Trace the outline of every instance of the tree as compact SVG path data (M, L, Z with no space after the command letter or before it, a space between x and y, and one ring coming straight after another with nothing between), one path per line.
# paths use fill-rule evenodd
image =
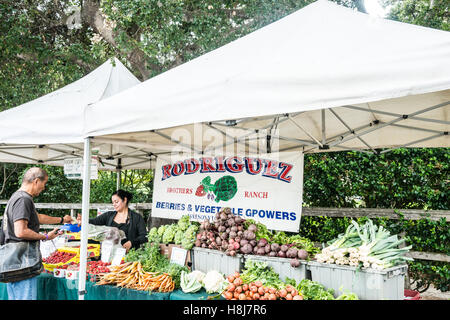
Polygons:
M449 2L444 0L384 0L383 3L384 7L390 6L390 11L387 18L394 20L442 30L450 31L449 18Z

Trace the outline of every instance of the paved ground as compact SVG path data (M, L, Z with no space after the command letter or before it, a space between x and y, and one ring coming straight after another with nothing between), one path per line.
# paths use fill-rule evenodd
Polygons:
M422 300L450 300L450 291L444 292L442 292L438 290L431 285L429 289L422 293L420 293Z

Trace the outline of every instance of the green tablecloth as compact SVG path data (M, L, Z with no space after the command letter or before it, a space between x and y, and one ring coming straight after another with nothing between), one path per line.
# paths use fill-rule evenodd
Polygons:
M208 295L204 289L196 293L187 294L180 290L176 290L170 293L149 292L122 288L115 286L104 285L99 286L92 282L86 281L86 291L85 300L207 300ZM42 273L38 278L38 300L78 300L78 280L67 280L63 278L56 278L50 274ZM0 282L0 300L8 300L6 284Z

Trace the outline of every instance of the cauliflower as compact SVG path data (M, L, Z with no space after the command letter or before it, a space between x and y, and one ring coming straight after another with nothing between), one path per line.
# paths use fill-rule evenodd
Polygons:
M181 242L182 247L185 249L190 250L193 246L195 242L196 238L196 234L198 230L198 227L195 225L190 225L185 232L183 238Z
M197 270L195 270L190 273L190 276L195 278L197 281L202 282L206 274L201 271Z
M217 271L213 270L207 273L203 279L203 285L207 293L221 293L226 289L227 285L227 281L223 275Z
M174 224L170 225L169 225L166 227L162 237L162 243L167 244L172 243L174 240L175 235L176 231L176 225Z
M157 242L157 243L161 242L161 237L158 233L158 228L154 227L152 228L151 228L148 234L148 241L151 242Z
M186 231L188 228L190 224L190 222L189 215L184 215L177 223L179 230Z
M188 274L185 270L181 272L180 281L180 285L183 292L188 293L195 292L199 291L202 287L201 283L197 278L197 274L191 273Z
M178 229L178 230L175 234L174 242L175 244L180 245L182 242L182 240L184 236L184 232L182 230Z
M167 226L168 225L161 225L158 229L158 234L161 238L162 237L164 233Z

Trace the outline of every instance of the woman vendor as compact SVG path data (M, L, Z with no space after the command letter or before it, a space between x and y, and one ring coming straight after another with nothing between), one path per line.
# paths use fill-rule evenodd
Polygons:
M138 249L142 244L147 242L147 233L145 221L140 214L128 208L128 206L132 198L132 193L119 189L111 195L112 203L115 210L106 212L94 218L89 218L89 223L95 225L101 225L105 226L116 227L120 230L124 231L126 238L121 241L122 246L126 249L127 252L132 248ZM79 225L81 223L81 215L78 215L77 220Z

